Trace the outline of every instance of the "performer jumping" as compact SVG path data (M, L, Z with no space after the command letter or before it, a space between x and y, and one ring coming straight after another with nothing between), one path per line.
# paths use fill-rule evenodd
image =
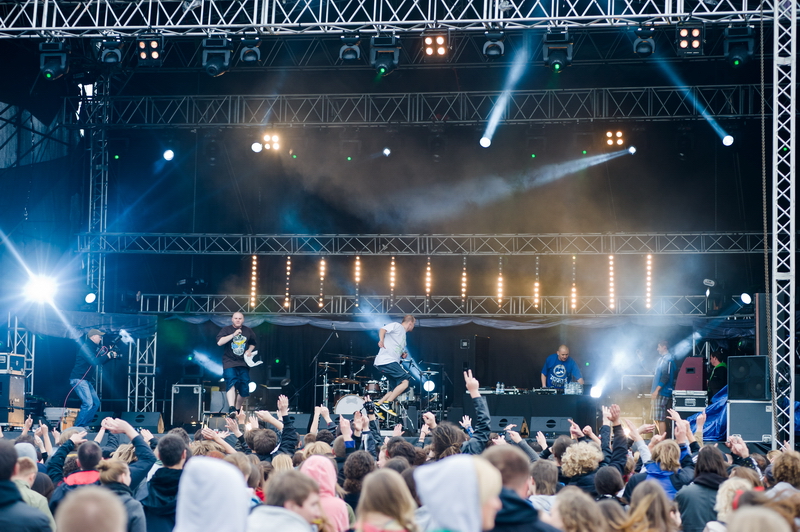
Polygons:
M400 361L408 356L408 352L406 348L406 333L413 330L416 321L413 315L405 315L401 323L393 322L383 326L379 331L379 344L380 350L374 362L374 367L389 379L391 389L374 405L392 416L398 415L390 409L389 404L405 391L412 376L401 366Z
M102 336L106 334L97 329L90 329L78 350L75 363L69 377L70 384L82 402L74 427L85 427L92 419L100 407L100 400L93 384L95 376L93 369L113 359L118 357L117 353L102 345Z
M241 408L244 398L249 397L249 385L250 381L249 370L245 357L252 357L256 344L256 336L253 330L243 325L245 316L240 312L236 312L231 317L232 324L222 328L217 335L217 345L224 346L223 353L223 376L227 386L227 398L229 406L229 413L234 413Z

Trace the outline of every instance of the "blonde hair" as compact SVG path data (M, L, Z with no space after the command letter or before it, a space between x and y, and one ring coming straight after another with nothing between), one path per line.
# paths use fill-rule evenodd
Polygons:
M656 530L664 532L671 532L678 529L670 515L673 507L664 490L656 480L647 480L636 486L631 496L631 505L628 518L620 529L630 532L642 532Z
M383 468L370 473L365 477L358 505L356 511L357 521L362 521L368 513L372 512L382 514L393 519L405 530L409 532L418 532L414 514L417 507L402 476L394 470Z
M71 427L61 432L58 442L58 445L63 445L70 439L72 435L77 434L80 430L76 427Z
M189 446L192 456L206 456L213 452L218 452L224 454L224 450L221 445L220 445L215 442L207 440L193 441Z
M102 461L98 464L97 468L100 473L100 480L101 484L106 484L118 482L121 475L129 472L128 464L118 459L112 459Z
M290 470L294 469L292 457L287 454L283 453L273 457L272 462L275 471L281 471Z
M723 482L718 489L714 509L717 513L717 519L722 522L726 522L733 511L733 501L737 491L748 491L754 488L752 484L748 479L737 477L733 477Z
M591 472L597 469L604 457L602 451L594 445L584 442L580 442L568 447L561 458L563 476L571 477Z
M603 515L596 502L580 489L574 486L567 486L556 495L554 510L557 510L562 522L564 532L606 532L606 526Z
M17 476L26 476L38 472L38 467L33 459L26 457L21 457L17 459L18 471Z
M680 455L681 453L679 445L674 440L670 439L657 443L653 449L652 456L652 460L658 463L662 470L676 472L680 469Z
M479 499L479 503L482 507L490 498L499 496L502 488L502 478L499 470L492 465L489 461L479 456L472 456L475 469L478 481Z
M728 532L748 532L754 530L768 530L772 532L790 532L791 530L788 522L779 514L773 510L762 507L749 507L742 508L733 513L730 522L727 527Z
M303 453L304 459L306 459L312 455L326 455L333 456L333 452L331 446L325 442L315 441L304 448Z
M113 458L118 459L129 464L134 462L138 459L135 453L135 447L131 444L122 444L115 450L111 456Z

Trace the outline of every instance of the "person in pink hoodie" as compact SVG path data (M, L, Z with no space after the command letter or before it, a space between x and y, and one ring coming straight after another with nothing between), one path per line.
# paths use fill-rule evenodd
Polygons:
M300 471L308 475L318 483L320 490L320 502L326 522L324 528L324 532L343 532L349 529L349 522L348 513L345 502L336 496L337 473L333 461L328 457L321 455L312 455L301 464Z

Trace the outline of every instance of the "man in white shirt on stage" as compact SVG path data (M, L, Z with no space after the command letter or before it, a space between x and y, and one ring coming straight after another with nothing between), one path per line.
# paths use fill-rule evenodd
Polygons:
M413 330L416 320L412 315L405 315L401 323L393 322L383 326L379 331L379 343L380 350L376 358L374 364L377 370L387 377L390 383L390 390L380 400L375 403L376 407L392 416L397 416L388 405L407 389L411 377L399 362L408 356L406 345L406 333Z

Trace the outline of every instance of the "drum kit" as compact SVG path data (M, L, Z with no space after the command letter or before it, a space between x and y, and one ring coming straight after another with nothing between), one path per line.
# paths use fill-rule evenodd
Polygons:
M323 399L321 403L327 407L333 404L332 413L336 415L350 415L362 409L364 402L364 396L368 395L375 401L389 392L389 382L385 376L374 380L370 374L374 356L362 357L330 353L325 353L325 357L330 357L329 361L318 362L318 380L316 386L321 389ZM423 371L417 366L417 373L409 371L414 380L407 390L397 398L398 406L402 412L409 405L418 405L422 411L433 410L441 410L442 406L439 393L432 393L423 384L440 372L436 371Z

